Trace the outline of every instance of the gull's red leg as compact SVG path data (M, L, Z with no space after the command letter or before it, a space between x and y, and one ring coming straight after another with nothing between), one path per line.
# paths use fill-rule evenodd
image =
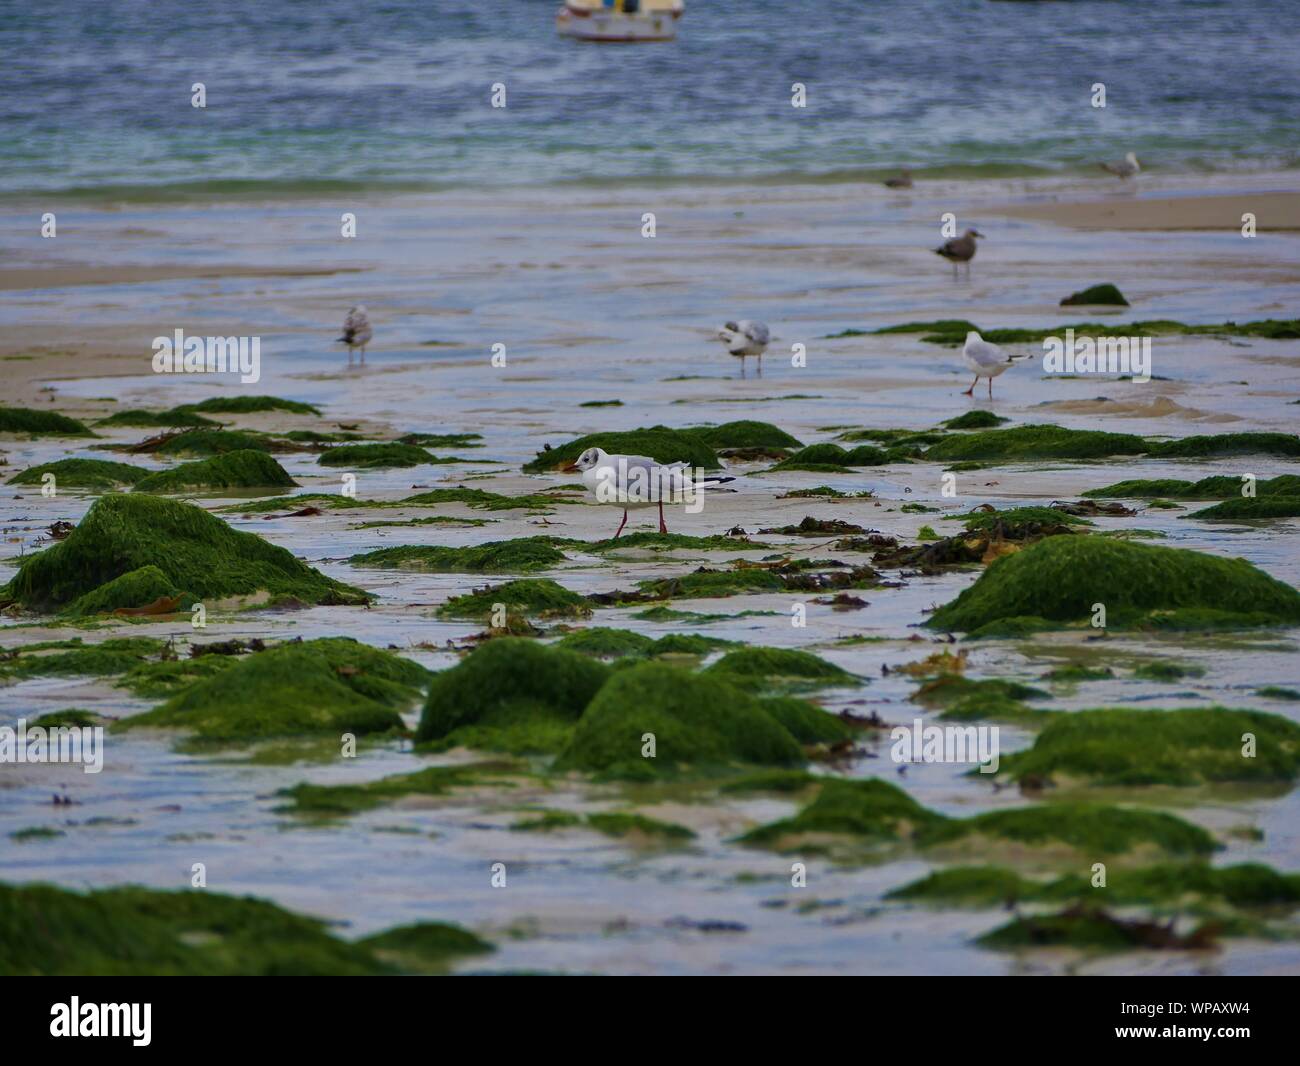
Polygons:
M628 517L628 511L625 509L622 521L618 529L614 535L614 539L618 538L626 524Z
M660 520L659 533L668 533L664 518L662 500L659 503L659 512Z

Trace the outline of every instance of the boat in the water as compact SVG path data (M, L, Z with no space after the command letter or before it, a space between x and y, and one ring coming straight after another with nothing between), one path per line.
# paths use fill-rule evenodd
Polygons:
M677 22L684 12L684 0L566 0L556 15L557 30L562 35L588 41L615 43L671 40L675 38Z

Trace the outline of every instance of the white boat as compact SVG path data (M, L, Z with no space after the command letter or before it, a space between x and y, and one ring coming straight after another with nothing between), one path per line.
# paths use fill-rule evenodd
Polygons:
M588 41L615 43L671 40L675 38L677 22L684 12L684 0L566 0L556 15L557 30L562 35Z

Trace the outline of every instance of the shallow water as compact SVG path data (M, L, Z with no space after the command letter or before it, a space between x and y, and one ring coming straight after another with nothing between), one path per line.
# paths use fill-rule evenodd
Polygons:
M69 216L58 252L75 262L350 268L360 273L137 282L21 292L0 307L7 331L57 323L110 327L140 351L140 376L53 382L55 404L113 396L119 409L194 401L233 387L207 378L149 374L150 338L172 331L261 334L263 391L323 405L322 430L353 421L404 431L483 433L467 464L357 473L358 497L395 500L423 486L469 484L511 494L574 482L560 475L523 476L518 468L544 445L596 430L754 418L774 422L807 442L832 438L829 426L925 428L974 407L1016 419L1154 435L1292 428L1300 383L1300 345L1292 341L1157 337L1154 382L1049 378L1031 361L998 378L993 401L966 398L958 354L908 335L826 338L844 329L959 316L999 328L1096 319L1056 307L1063 294L1108 278L1136 305L1124 317L1211 322L1284 316L1300 290L1300 250L1292 236L1068 233L1040 223L996 221L996 206L1025 194L1019 183L940 183L907 197L860 185L628 191L609 205L556 204L527 192L367 199L357 242L337 242L338 203L80 208ZM1232 941L1212 955L1138 953L1091 961L1050 954L1019 959L976 949L969 939L1006 921L1003 912L909 910L880 897L930 868L915 857L852 869L810 858L808 889L789 888L791 858L740 848L728 839L795 806L779 798L641 808L698 830L687 849L641 850L582 831L542 836L507 829L528 806L588 809L620 803L618 790L563 781L550 790L457 791L435 802L399 804L321 829L274 812L276 791L298 781L371 780L432 762L389 744L339 764L255 765L177 752L166 736L112 736L104 774L5 766L0 784L0 879L94 886L131 882L182 888L194 861L207 863L210 888L259 895L346 923L347 936L423 918L462 922L500 943L499 953L468 968L630 972L1034 972L1067 968L1116 972L1260 972L1300 968L1296 944ZM485 578L354 569L348 555L401 543L465 544L545 532L593 540L612 533L618 514L583 503L546 516L440 507L435 513L492 519L485 527L357 527L397 512L332 510L317 518L226 516L339 578L377 593L376 606L214 616L199 640L348 634L441 669L456 660L439 647L480 627L434 618L436 606ZM982 503L1051 502L1125 478L1300 473L1297 462L1252 460L1013 464L958 475L958 498L943 498L938 464L897 465L847 474L769 473L752 463L698 515L669 515L670 528L693 535L797 523L805 514L846 519L904 538ZM694 627L635 621L632 608L599 610L594 623L663 633L685 629L755 644L808 647L861 676L862 685L826 693L825 704L910 724L912 684L891 669L937 651L924 614L975 579L960 571L864 593L870 607L845 614L810 605L806 628L791 626L789 594L673 603L700 612L776 611ZM1262 684L1300 687L1300 630L1240 637L1114 635L1101 645L1074 633L971 644L970 674L1028 679L1083 654L1125 668L1151 658L1197 662L1206 676L1163 685L1122 677L1057 690L1051 707L1237 705L1300 717L1300 707L1254 695ZM1300 870L1300 802L1292 791L1276 799L1224 794L1168 799L1183 815L1220 833L1228 847L1215 858ZM1172 545L1243 556L1292 585L1300 582L1296 519L1255 524L1184 519L1194 507L1096 521L1098 529L1155 529ZM916 765L899 778L882 740L844 772L889 777L930 807L961 814L1024 802L944 765ZM75 705L123 716L149 706L100 681L38 679L0 689L3 722ZM92 498L68 492L50 501L26 490L0 494L1 582L54 519L79 520ZM552 576L579 592L606 591L722 556L632 553L604 559L576 554ZM723 318L766 317L777 336L761 376L743 378L708 337ZM930 255L940 212L953 206L992 232L966 283ZM351 368L330 341L341 309L364 298L377 334L365 367ZM82 443L6 440L9 470L89 451ZM306 453L276 456L307 492L339 491L341 478ZM148 622L86 631L86 640L124 632L194 639L189 624ZM864 500L778 499L787 490L825 484L876 495ZM5 618L5 647L70 634ZM1033 196L1066 196L1093 185L1065 178L1034 184ZM7 834L36 824L64 828L66 836L18 844ZM39 240L14 239L14 264L43 263ZM741 922L744 932L704 932L678 920ZM658 212L659 237L639 237L641 211ZM1003 728L1004 753L1029 743L1027 732ZM489 866L509 867L509 888L489 888ZM1083 412L1053 405L1099 397L1111 402ZM1246 824L1265 832L1253 843L1225 831ZM808 366L790 366L791 344L807 344ZM495 342L509 349L506 369L488 363ZM134 442L150 431L116 429L108 440ZM940 508L939 514L903 514L905 501ZM623 407L580 408L582 400L616 398ZM812 539L793 546L804 555L830 554ZM81 805L53 808L55 791ZM858 633L877 642L837 646Z

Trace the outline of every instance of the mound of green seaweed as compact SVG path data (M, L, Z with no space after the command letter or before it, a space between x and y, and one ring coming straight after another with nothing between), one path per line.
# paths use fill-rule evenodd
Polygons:
M817 471L833 468L845 469L857 466L883 465L889 461L889 457L884 450L870 445L860 445L850 450L832 443L820 443L803 448L777 463L772 469L810 470Z
M1300 456L1300 435L1272 432L1240 432L1236 433L1191 436L1171 441L1149 443L1148 451L1154 458L1215 458L1256 454L1290 457Z
M549 618L581 618L591 615L591 607L585 598L549 579L528 578L475 590L470 593L454 597L438 609L438 617L474 619L489 618L499 605L503 605L508 614L519 614Z
M103 491L134 484L149 475L149 470L134 465L94 459L69 458L31 467L10 478L7 484L32 485L41 485L45 474L53 474L55 486L72 486Z
M706 655L715 649L734 643L723 639L693 634L672 634L656 639L628 629L599 627L587 627L568 634L556 643L555 647L598 658L620 658L631 656L646 658L667 654Z
M324 921L287 912L269 901L206 890L171 892L134 887L117 887L80 893L45 884L0 887L0 976L355 976L412 973L445 966L447 959L492 948L458 927L437 925L403 927L351 944L332 935Z
M772 424L754 420L738 420L715 426L681 431L696 436L712 449L777 448L798 448L803 446L799 440Z
M961 415L940 423L946 428L952 430L969 430L993 428L1010 420L997 415L992 412L984 409L973 409Z
M231 452L248 450L269 451L273 450L271 441L264 435L232 430L198 428L184 431L162 440L154 450L157 454L182 457L210 457Z
M164 411L154 411L143 409L130 409L116 412L96 422L96 426L109 427L120 426L138 428L160 427L173 428L210 427L219 425L216 421L202 417L191 410L175 409Z
M558 751L569 739L573 724L610 675L610 668L594 659L569 650L544 646L526 638L502 637L484 643L454 667L436 674L431 682L416 737L421 742L442 741L441 747L459 744L477 748L517 753Z
M400 713L416 703L431 674L417 663L347 638L324 638L288 643L239 659L235 664L184 689L155 709L119 721L114 729L175 728L188 730L202 740L239 743L283 736L362 734L404 729Z
M730 651L708 667L706 673L718 675L732 684L747 688L761 688L793 683L801 687L852 684L858 680L853 674L808 652L802 650L757 646L749 646Z
M136 484L135 489L140 492L174 493L197 489L258 489L265 488L275 491L288 487L297 487L297 484L271 455L255 449L230 452L149 474Z
M646 456L664 463L683 461L694 467L716 469L720 465L714 450L696 431L671 429L661 426L628 431L590 434L540 452L522 467L525 473L549 472L573 462L588 448L598 447L610 454Z
M1094 430L1075 430L1053 425L1037 424L980 431L949 437L934 444L924 454L924 459L931 461L1078 459L1091 459L1119 455L1135 455L1148 451L1148 443L1140 436Z
M280 548L253 534L236 531L219 518L192 504L146 495L114 494L98 498L68 538L22 561L17 572L0 593L0 598L37 610L59 610L127 573L154 565L174 587L198 599L250 596L260 592L290 596L312 604L364 604L371 597L363 591L327 577Z
M1000 841L1047 848L1065 846L1093 856L1116 856L1150 848L1172 855L1209 855L1217 846L1207 831L1164 812L1077 803L1055 803L997 810L965 818L952 818L924 807L896 785L877 779L852 781L832 780L826 783L811 803L792 817L755 828L741 838L742 842L783 849L829 834L877 842L911 842L921 848L976 848Z
M973 632L994 624L1025 617L1064 624L1092 618L1095 604L1105 605L1107 625L1148 624L1195 627L1199 625L1276 625L1300 622L1300 592L1240 559L1227 559L1194 551L1087 536L1051 536L992 563L972 586L934 613L925 624L935 628Z
M1215 475L1194 482L1176 479L1138 479L1122 481L1108 486L1083 493L1083 497L1100 498L1120 498L1232 499L1242 496L1243 480L1237 476ZM1300 497L1300 475L1281 475L1275 478L1256 481L1255 492L1258 497L1279 496Z
M1300 516L1300 495L1288 496L1241 497L1229 499L1195 512L1187 517L1205 519L1229 519L1242 520L1279 518Z
M157 604L163 614L187 608L194 602L194 598L179 590L158 566L150 564L127 572L97 587L74 601L63 613L70 617L81 618L123 610L127 611ZM161 610L168 605L171 610Z
M1087 305L1100 305L1129 306L1129 303L1118 288L1113 283L1102 283L1071 294L1060 301L1060 306Z
M576 504L578 500L564 497L558 490L545 493L509 496L480 489L460 486L453 488L444 488L428 490L402 499L400 504L426 506L447 503L463 503L472 508L489 510L532 509L548 508L561 504Z
M570 742L561 752L555 764L557 769L601 772L615 776L643 778L686 767L714 767L743 764L792 767L802 765L805 757L797 739L756 699L718 679L659 662L647 662L616 670L590 701L577 724Z
M0 433L26 434L32 436L56 436L91 437L96 436L82 422L55 412L22 407L0 406Z
M283 411L299 414L321 415L320 410L313 405L272 396L260 395L255 396L237 395L235 396L215 397L193 404L180 405L172 410L177 413L197 412L206 413L227 413L244 414L271 411Z
M1215 707L1163 711L1157 710L1099 709L1052 716L1029 749L1002 757L1000 772L1013 780L1117 786L1146 785L1189 786L1227 782L1290 782L1300 773L1300 726L1282 716L1262 712ZM1249 746L1242 738L1248 734L1255 739Z
M407 545L381 549L352 556L349 561L353 566L435 572L521 573L550 568L566 560L564 554L555 546L553 538L541 535L502 541L492 541L463 547Z
M374 444L350 444L334 446L321 453L318 460L320 465L330 467L371 468L410 467L437 462L437 458L425 449L414 445L395 443L378 443Z

